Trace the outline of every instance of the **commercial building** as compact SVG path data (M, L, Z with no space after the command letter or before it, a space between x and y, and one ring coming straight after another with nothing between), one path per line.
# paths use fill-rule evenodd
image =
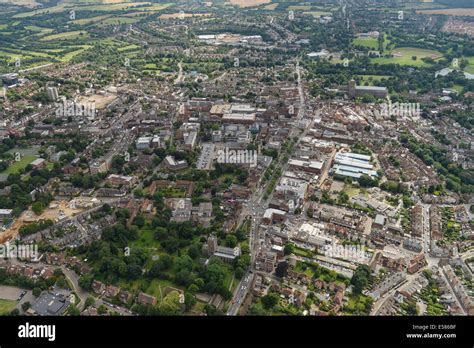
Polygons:
M2 221L6 219L11 219L13 215L12 214L12 209L0 209L0 220Z
M51 101L57 101L59 99L59 95L57 87L47 87L46 90L48 98Z
M374 166L370 161L371 157L367 155L345 152L340 152L335 155L334 164L332 169L334 174L346 177L351 177L357 179L363 175L367 175L373 178L377 178L378 176L377 172L373 170Z
M373 96L379 98L384 98L388 95L388 91L386 87L370 86L357 86L355 82L355 80L350 80L348 86L348 93L349 97L353 98L360 97L367 95Z

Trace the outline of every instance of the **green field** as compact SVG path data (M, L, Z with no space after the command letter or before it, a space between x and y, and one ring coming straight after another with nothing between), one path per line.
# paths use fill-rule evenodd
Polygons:
M22 157L20 161L15 162L2 172L0 174L6 174L6 175L18 173L18 172L36 159L37 159L37 157L32 155L24 155L26 156Z
M435 60L440 58L443 56L442 53L433 50L429 50L416 48L404 47L399 48L394 48L390 53L394 56L389 58L387 57L374 58L371 60L373 63L386 64L395 64L411 66L419 67L428 66L429 64L421 60L423 58L430 57ZM414 55L417 59L415 60L411 59Z
M110 15L100 15L102 16L98 16L87 18L77 19L74 21L70 21L70 23L72 23L80 25L84 25L101 21L105 19L110 17Z
M116 11L128 9L138 10L153 11L158 11L166 8L172 5L170 3L162 4L155 4L151 2L126 2L122 3L102 4L89 5L85 5L61 4L54 6L36 10L20 13L13 16L13 18L27 18L32 17L36 15L47 13L58 13L66 11L73 9L76 11L76 15L82 11L80 10L91 11L98 11L96 12L104 11L106 12L111 11Z
M462 59L464 59L468 60L469 64L464 70L465 71L469 73L474 74L474 57L465 57Z
M65 32L56 34L48 35L40 39L40 41L44 41L63 40L67 40L79 38L85 38L88 36L86 31L72 31L70 32Z
M81 46L77 46L79 49L65 54L60 60L63 62L65 62L69 61L77 55L92 47L93 46L88 45L85 45Z
M359 37L353 40L353 42L354 45L359 45L363 46L376 50L378 49L378 40L375 38L361 38Z
M310 10L312 6L308 5L293 5L288 7L288 10L294 10L292 11L299 10Z
M25 29L33 31L42 33L43 34L47 34L53 31L54 31L54 29L48 28L43 28L38 26L32 25L28 25L30 26L26 26Z
M17 303L17 301L13 300L0 299L0 315L8 315L15 307Z

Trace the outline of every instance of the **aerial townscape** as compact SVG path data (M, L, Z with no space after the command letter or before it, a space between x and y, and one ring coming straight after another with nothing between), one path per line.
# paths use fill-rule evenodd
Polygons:
M474 316L474 1L467 0L0 0L0 315L15 316Z

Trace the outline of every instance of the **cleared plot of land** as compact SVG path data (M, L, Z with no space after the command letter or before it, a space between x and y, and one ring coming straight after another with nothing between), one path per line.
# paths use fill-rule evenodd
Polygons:
M330 12L318 11L308 11L303 13L307 15L312 15L314 17L318 17L330 15L332 14Z
M416 67L427 66L428 64L421 59L424 58L431 58L434 60L441 58L443 56L440 52L432 50L404 47L396 48L391 51L392 57L387 57L373 58L372 61L373 63L386 64L394 64L414 66ZM414 56L417 59L413 59Z
M84 103L94 103L96 109L101 109L103 108L112 102L116 99L116 95L99 95L95 94L97 95L93 95L86 97L80 98L79 102Z
M252 7L259 6L259 5L271 3L271 0L230 0L230 2L232 5L236 5L240 7Z
M23 289L14 286L0 285L0 299L3 300L11 300L16 301L16 300L20 295L23 290Z
M280 4L274 3L273 4L267 5L262 8L266 10L271 10L271 11L275 10L278 6Z
M425 14L438 14L442 15L463 16L474 16L474 8L453 8L451 9L442 9L420 10L416 11L416 13Z

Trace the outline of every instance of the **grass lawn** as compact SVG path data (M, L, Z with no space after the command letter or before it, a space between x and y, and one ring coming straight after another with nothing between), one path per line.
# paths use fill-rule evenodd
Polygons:
M464 59L468 60L469 64L464 70L465 71L469 73L474 74L474 57L465 57L462 59Z
M8 315L15 307L17 303L17 301L13 300L0 299L0 315Z
M399 48L394 48L390 53L394 56L390 58L385 57L375 58L371 59L373 63L386 64L395 64L413 66L418 67L429 66L429 64L421 60L423 58L430 57L435 60L440 58L443 56L442 53L433 50L429 50L416 48L404 47ZM415 56L417 59L415 60L411 59Z
M2 172L0 174L12 174L17 173L22 169L35 160L38 157L31 155L25 155L20 161L16 162L15 162Z
M451 87L459 93L462 93L463 89L463 86L459 85L453 85L455 86Z
M293 252L295 255L299 255L299 256L311 258L312 256L312 252L308 250L300 248L296 246L295 246L293 250Z
M142 229L137 233L139 234L139 238L137 240L133 241L132 246L136 247L145 248L159 248L159 242L155 239L154 238L154 231L150 229Z
M359 194L360 193L360 189L352 186L353 185L348 185L346 184L343 191L347 193L347 194L350 198Z
M359 38L361 37L353 39L353 44L355 45L359 45L371 48L372 49L377 50L378 48L378 40L375 38Z

